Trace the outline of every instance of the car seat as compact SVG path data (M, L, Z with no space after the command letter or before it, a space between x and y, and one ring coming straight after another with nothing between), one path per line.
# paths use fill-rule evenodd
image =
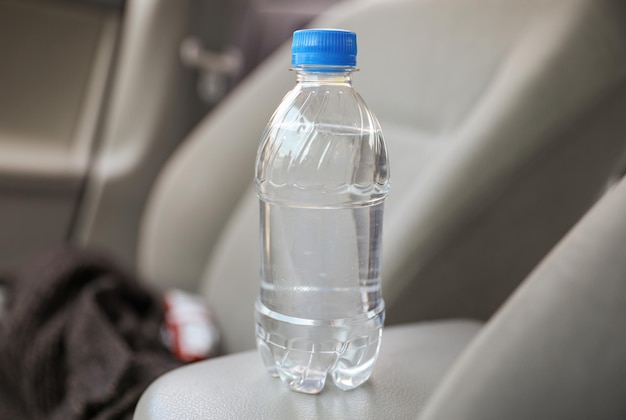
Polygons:
M364 0L341 2L310 25L318 27L339 27L356 31L359 42L359 68L353 82L379 118L388 143L393 187L385 209L383 265L383 292L387 308L388 324L455 317L487 320L545 254L589 208L624 167L626 98L626 4L611 0L467 0ZM294 84L294 75L287 71L290 53L287 44L255 71L198 126L168 162L151 193L142 222L138 252L140 271L158 287L180 287L205 294L222 330L224 352L229 353L254 348L253 310L258 288L258 205L252 183L255 154L262 129L285 92Z
M552 420L623 419L626 415L623 380L626 374L626 337L623 328L626 318L626 185L625 178L597 204L548 255L485 326L468 321L445 321L393 327L385 331L380 357L370 382L350 392L331 388L314 397L292 392L266 373L255 351L244 352L176 369L154 382L141 398L134 415L135 420L233 418L353 418L366 419L418 417L423 420L453 420L548 419Z

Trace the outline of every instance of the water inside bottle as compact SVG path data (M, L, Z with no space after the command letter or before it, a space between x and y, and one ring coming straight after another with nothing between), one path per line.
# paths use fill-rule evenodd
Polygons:
M290 388L301 392L316 393L321 391L329 374L338 388L346 390L354 388L366 381L371 374L379 350L384 318L384 304L381 296L380 267L383 203L343 208L320 208L285 205L261 201L261 235L262 239L261 292L256 305L257 343L264 362L272 375L280 377Z

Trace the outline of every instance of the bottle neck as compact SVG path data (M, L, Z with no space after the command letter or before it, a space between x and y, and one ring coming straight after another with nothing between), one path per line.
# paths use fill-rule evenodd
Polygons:
M352 73L359 70L354 67L334 66L318 66L309 65L305 66L299 66L292 68L296 73L298 84L337 84L352 85Z

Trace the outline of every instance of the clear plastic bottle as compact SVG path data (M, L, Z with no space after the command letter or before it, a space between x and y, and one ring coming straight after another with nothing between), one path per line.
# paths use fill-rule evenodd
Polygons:
M381 247L384 200L389 190L389 171L386 147L378 121L352 86L352 75L356 68L356 36L353 32L323 29L294 32L292 63L297 76L296 86L287 94L269 122L262 137L256 164L256 185L260 203L261 239L261 289L256 305L256 323L257 345L265 364L272 376L278 376L293 390L308 393L321 392L329 373L338 388L345 390L356 388L370 377L379 351L384 317L384 303L381 296Z

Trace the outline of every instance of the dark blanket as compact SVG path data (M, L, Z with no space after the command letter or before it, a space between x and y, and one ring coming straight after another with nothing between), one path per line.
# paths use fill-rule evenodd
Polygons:
M0 419L119 419L130 418L136 402L149 383L159 375L179 365L160 340L160 327L163 315L161 301L148 290L131 274L98 252L66 249L53 254L11 281L10 305L0 319Z

